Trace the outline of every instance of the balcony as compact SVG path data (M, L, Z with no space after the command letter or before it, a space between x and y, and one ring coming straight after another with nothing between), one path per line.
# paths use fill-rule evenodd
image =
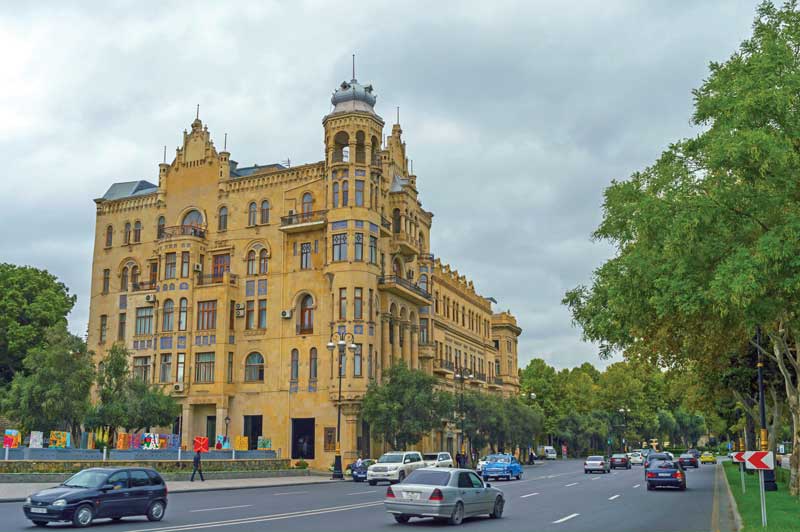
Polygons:
M434 255L430 253L423 253L419 254L419 260L422 261L433 262L434 260Z
M238 275L227 272L222 273L201 274L196 277L196 286L205 286L229 284L231 286L238 286Z
M203 227L188 225L176 226L166 227L160 230L160 234L158 236L158 241L170 240L179 237L185 236L194 237L202 239L205 239L207 235L207 230Z
M475 371L473 380L476 381L480 381L478 382L485 383L487 379L487 378L485 373L476 372Z
M424 306L429 305L431 300L430 293L416 285L412 282L395 275L380 277L378 280L379 288L401 297L417 305Z
M280 230L288 233L295 233L324 228L327 222L327 210L316 211L301 213L296 213L281 217L281 221Z
M444 375L452 374L454 371L454 365L452 361L441 359L434 360L433 368L434 372Z
M419 241L411 235L403 232L393 234L393 243L396 244L400 253L406 256L416 255L419 250Z
M433 358L436 354L436 344L430 341L420 341L418 345L419 345L419 358Z
M139 281L131 283L131 291L134 292L148 291L155 290L158 284L157 281L149 280L151 281Z
M386 234L382 235L385 236L390 236L392 233L392 224L391 220L388 219L383 216L381 216L381 231Z

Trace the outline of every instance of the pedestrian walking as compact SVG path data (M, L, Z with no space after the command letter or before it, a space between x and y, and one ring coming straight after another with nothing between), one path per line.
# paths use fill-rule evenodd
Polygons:
M193 482L195 477L195 473L199 473L200 480L204 482L204 478L202 470L201 457L201 452L197 451L193 459L193 470L190 481Z

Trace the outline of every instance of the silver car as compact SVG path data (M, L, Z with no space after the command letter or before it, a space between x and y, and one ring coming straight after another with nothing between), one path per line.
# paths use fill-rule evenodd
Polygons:
M584 463L584 472L587 474L598 471L604 473L610 472L610 460L603 456L594 455L595 456L588 456Z
M387 512L393 515L397 522L403 524L408 522L411 517L431 517L438 521L446 521L453 525L460 525L465 517L480 515L487 515L494 519L502 517L505 501L503 492L482 481L474 471L465 469L421 468L414 471L402 482L388 488L384 502Z

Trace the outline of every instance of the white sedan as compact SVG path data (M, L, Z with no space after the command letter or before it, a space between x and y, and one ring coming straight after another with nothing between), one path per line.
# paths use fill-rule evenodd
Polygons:
M644 461L644 458L641 453L637 452L632 452L634 453L630 453L630 455L629 460L632 465L643 465Z

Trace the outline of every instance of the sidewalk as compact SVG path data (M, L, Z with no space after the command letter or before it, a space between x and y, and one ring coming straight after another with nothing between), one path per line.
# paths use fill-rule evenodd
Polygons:
M342 482L331 480L326 476L313 476L234 479L210 479L203 482L196 478L195 482L183 481L167 481L169 493L176 493L198 491L232 490L237 489L290 486L320 484ZM0 502L22 502L28 496L34 492L55 486L58 483L0 483Z

